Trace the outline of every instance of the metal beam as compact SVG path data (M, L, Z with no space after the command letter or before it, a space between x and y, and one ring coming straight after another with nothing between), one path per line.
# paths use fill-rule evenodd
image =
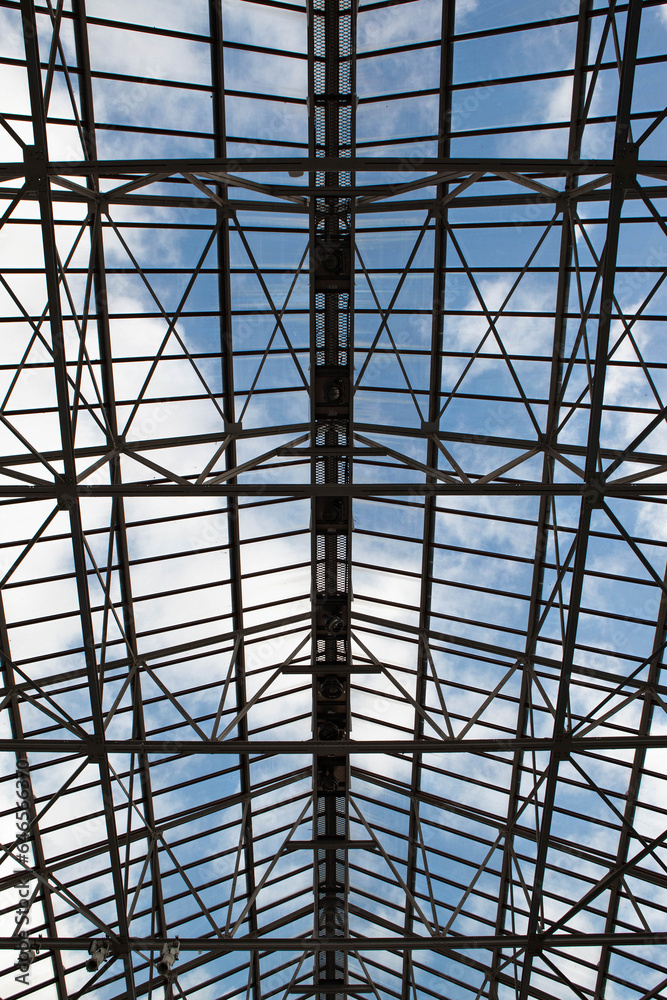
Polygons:
M553 737L472 738L444 740L431 739L415 740L410 739L346 740L238 740L234 739L222 741L187 740L135 739L120 740L91 738L87 740L48 738L39 736L0 740L0 752L16 749L41 753L61 752L93 755L107 753L141 753L186 756L192 754L206 754L223 755L301 753L309 755L318 754L415 753L503 753L521 749L525 751L547 751L556 746L563 752L582 753L609 750L631 750L642 746L660 748L667 747L667 734L633 734L626 735Z
M527 482L489 482L478 486L474 481L469 483L432 482L395 483L355 483L339 484L336 494L351 497L398 496L539 496L544 495L580 497L587 496L640 498L662 497L666 491L665 484L657 482L586 484ZM198 485L194 483L182 484L148 482L89 486L83 485L45 486L0 485L0 497L32 499L70 497L79 498L125 496L155 497L168 496L252 496L268 497L279 496L304 498L330 495L330 487L323 484L301 484L287 483Z
M500 947L508 951L514 949L524 950L529 946L541 949L596 948L605 944L612 944L620 948L667 944L667 932L638 931L634 933L620 932L614 934L598 933L563 934L527 936L513 934L497 935L444 936L436 934L428 937L399 935L387 937L283 938L278 937L254 938L243 937L233 938L179 938L181 951L205 951L211 954L223 954L227 952L306 952L355 951L368 952L432 951L448 953L470 949L483 950ZM36 940L43 950L88 951L91 938L74 938L60 937L56 939L42 937ZM119 939L118 944L123 950L160 952L164 944L170 942L170 938L133 938ZM16 945L14 938L0 937L0 950L14 949Z
M593 497L582 500L577 536L577 546L572 574L566 632L563 644L563 663L560 677L553 730L556 743L551 753L543 800L528 925L528 935L535 934L542 921L543 889L560 765L563 759L556 742L567 733L569 708L569 688L576 645L583 584L587 561ZM593 383L590 388L591 404L585 470L587 483L593 482L600 469L599 448L616 265L625 185L621 171L614 172L611 189L600 295L601 301L598 325ZM614 149L615 159L624 160L629 139L630 115L642 5L640 0L630 0L629 4L619 90ZM534 955L529 951L523 962L519 1000L529 1000Z
M48 165L48 173L57 175L86 177L93 173L99 176L126 178L142 175L165 175L170 177L184 173L216 172L235 173L245 170L251 173L288 173L294 169L310 173L320 170L330 173L390 172L404 174L429 172L440 173L447 170L458 173L472 173L482 171L489 174L526 173L549 176L586 175L600 175L614 173L615 159L596 158L577 162L556 158L497 158L481 156L477 158L421 156L414 160L408 157L321 157L295 156L291 157L249 157L199 159L193 158L137 159L111 160L99 160L92 165L87 161L51 161ZM647 159L641 162L641 172L647 176L664 175L667 169L663 160ZM0 178L21 176L22 171L20 161L0 163Z

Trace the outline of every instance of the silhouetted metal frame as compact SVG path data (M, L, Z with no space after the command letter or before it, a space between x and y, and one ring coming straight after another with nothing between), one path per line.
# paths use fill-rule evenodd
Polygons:
M123 617L128 639L135 640L125 518L123 506L124 498L136 496L218 496L226 499L229 522L230 583L234 597L233 631L204 642L195 641L160 650L160 657L186 657L188 651L212 645L229 650L240 639L236 660L236 688L239 707L246 703L243 675L243 645L252 639L253 631L244 629L238 520L239 500L266 500L267 487L238 484L235 441L254 434L235 427L225 460L229 477L215 485L180 480L125 484L121 482L118 455L111 460L111 485L103 486L76 485L67 371L58 345L62 343L62 322L59 287L61 272L56 257L52 203L61 201L79 204L85 197L79 190L53 186L57 178L77 176L86 183L94 201L100 179L117 177L118 184L151 178L174 178L175 196L151 195L149 183L139 194L128 191L116 197L119 204L152 205L190 204L192 208L210 208L210 200L195 193L191 184L185 199L179 175L184 172L200 177L205 171L220 170L243 183L243 171L257 173L290 169L311 169L315 163L304 153L293 158L229 159L225 157L226 132L223 107L222 47L232 44L223 40L220 4L212 6L211 21L214 91L216 156L209 160L191 160L57 164L47 163L45 155L46 118L44 113L39 54L36 47L35 5L27 0L21 1L36 148L26 151L26 169L22 172L16 165L0 167L0 177L18 180L29 179L31 189L3 188L2 198L34 198L39 202L45 258L63 451L44 454L46 462L65 461L65 474L52 486L35 485L17 480L16 486L0 486L0 497L50 498L69 511L81 615L85 641L86 671L71 671L50 679L44 686L21 684L13 671L3 627L3 645L6 685L3 693L29 693L29 688L41 696L55 683L76 679L91 692L95 735L91 740L23 736L18 701L9 702L15 740L0 742L0 748L72 754L97 761L104 794L108 845L96 845L93 856L101 857L105 850L118 904L119 938L126 949L121 960L125 971L118 988L132 998L145 990L135 991L131 951L152 949L156 954L167 938L158 851L150 859L154 901L155 931L153 938L131 939L125 916L127 910L125 873L116 829L108 754L122 750L131 755L130 775L139 772L141 784L140 800L150 827L152 798L148 760L150 753L175 754L217 754L237 760L241 775L241 801L251 803L255 792L250 777L250 762L252 755L284 752L301 753L307 758L332 749L342 754L383 752L412 755L412 780L405 804L410 813L410 829L406 847L409 860L407 886L413 891L418 861L420 784L423 767L429 766L430 753L469 751L479 753L514 751L514 774L509 815L497 822L510 824L519 804L518 790L524 755L535 750L548 750L552 757L548 768L541 827L537 835L538 853L532 904L527 935L510 936L503 932L503 918L508 905L511 858L505 853L502 886L494 934L486 936L427 938L413 934L413 907L406 898L403 927L388 922L391 935L385 939L360 939L327 941L320 939L254 939L259 930L256 903L250 905L248 923L251 936L216 941L209 938L181 939L183 951L205 951L203 959L195 959L188 967L205 963L208 954L235 950L252 952L253 973L251 982L254 1000L262 998L259 953L271 951L304 951L315 954L321 948L380 952L422 950L428 945L436 952L455 952L469 948L491 949L495 964L488 969L489 997L496 996L496 983L510 984L514 981L503 972L503 956L513 949L524 954L521 993L521 1000L541 995L531 984L532 958L546 949L587 944L603 947L595 996L604 997L609 973L609 956L614 948L650 943L667 943L667 935L647 932L624 933L616 931L620 891L619 873L627 869L630 838L628 831L638 804L638 789L647 748L667 746L667 738L650 735L650 723L654 703L650 692L667 693L657 687L660 661L664 654L666 605L664 593L661 601L640 726L636 735L569 737L564 730L568 681L573 664L578 612L589 536L592 504L602 497L663 497L665 490L661 484L641 482L618 484L599 482L598 465L600 458L616 458L615 454L598 446L611 311L603 306L599 323L588 444L587 448L557 445L559 454L586 458L585 480L581 485L557 486L550 481L553 459L545 449L542 483L519 483L505 479L480 486L443 481L438 465L438 449L430 427L421 429L429 437L428 456L424 480L405 485L354 485L336 491L352 497L424 497L424 525L420 619L417 631L401 630L405 639L419 644L417 681L418 701L424 709L424 679L428 661L426 650L428 643L452 643L459 649L465 648L465 643L434 628L430 615L435 514L442 497L468 495L541 496L528 632L524 651L489 647L487 654L496 656L521 655L535 667L560 672L560 685L555 737L542 740L526 735L527 686L533 682L525 671L518 733L506 740L473 739L445 744L423 737L422 717L416 712L414 731L404 739L331 743L250 739L244 716L240 721L238 740L218 744L189 740L160 740L146 734L139 671L134 674L131 682L135 724L132 740L122 741L106 740L100 706L96 701L97 669L87 586L88 574L83 531L77 505L77 497L106 496L114 497L113 527L121 585ZM630 103L641 8L639 0L631 0L627 5L615 5L615 12L628 12L613 160L581 164L553 160L535 161L452 160L447 156L447 136L440 135L438 156L413 167L402 158L358 158L331 166L333 170L354 168L359 182L355 192L359 198L380 198L380 203L364 205L364 211L433 210L435 214L434 301L432 313L432 343L430 357L429 424L436 420L440 403L440 336L443 310L440 306L442 293L441 274L444 269L444 226L438 203L465 175L508 170L529 179L559 172L567 178L576 203L575 185L586 184L586 174L611 174L611 191L589 191L584 197L591 203L608 204L607 237L602 275L602 303L611 301L616 271L616 249L623 205L640 198L636 191L625 188ZM570 754L612 748L635 750L633 760L616 863L609 880L610 894L604 933L583 935L578 939L558 940L555 935L539 931L540 909L540 889L547 863L546 853L552 841L550 826L560 762ZM543 539L550 528L550 503L555 496L581 496L581 515L576 534L576 548L568 615L568 631L562 664L531 654L531 630L539 618L544 597L542 577ZM219 199L218 218L221 234L218 238L221 336L226 412L233 417L234 397L233 373L235 353L231 338L232 321L229 288L228 219L231 212L257 208L257 203L234 198L233 210L230 205L228 181L214 183L211 189ZM105 261L101 243L102 209L97 203L89 222L98 242L90 270L96 294L98 327L102 352L101 370L107 417L115 435L115 401L110 368L109 317L104 304ZM437 176L446 170L457 174L457 180L438 180L434 199L382 202L382 197L392 193L382 188L362 183L365 171L381 169L431 171ZM80 83L81 128L91 161L96 159L91 69L87 51L85 0L73 0L73 19L78 51L78 76ZM549 423L552 433L556 428L557 390L562 362L561 337L571 270L572 238L570 229L564 223L561 234L560 271L555 322ZM46 924L43 945L51 950L56 990L60 1000L68 997L60 950L87 950L88 940L61 938L58 934L49 892L42 893ZM589 0L582 0L579 16L577 57L573 73L574 86L573 107L581 107L588 69L587 38L590 10ZM443 0L443 24L447 25L439 85L440 121L445 122L453 91L447 51L453 28L453 1ZM476 195L456 199L456 205L484 206L531 204L531 194ZM328 490L318 490L312 485L271 484L268 496L302 498L326 494ZM294 196L294 189L286 185L269 185L267 190L277 198L275 204L262 203L262 211L301 212L300 207L277 199ZM247 898L254 893L254 841L251 835L243 841ZM105 664L105 671L117 671L124 677L134 665L131 657L117 656ZM664 163L641 161L641 173L664 180L667 175ZM666 456L640 453L632 456L650 469L665 467ZM402 995L407 1000L413 987L410 962L403 961ZM355 426L357 434L392 434L386 427L361 424ZM2 461L13 469L32 461L32 457L9 456ZM510 439L496 442L524 452L533 442ZM44 867L38 829L33 841L37 866ZM578 147L577 123L574 116L569 139L572 153ZM465 435L437 434L438 441L465 440ZM645 190L649 197L663 197L664 188L657 186ZM165 442L154 441L140 446L142 452L163 446ZM407 437L421 434L413 429L399 428L394 433ZM296 452L296 462L307 468L310 456ZM277 631L286 622L268 621L264 629ZM92 463L104 457L99 449L90 449L89 457ZM246 823L249 833L252 829L252 805L248 806ZM137 842L145 833L135 832L123 841ZM184 445L195 442L194 438L169 439ZM58 8L54 23L70 15ZM381 630L383 622L368 621L363 624ZM0 948L14 947L12 939L2 939ZM296 615L293 624L297 629L304 619ZM288 432L308 430L290 424ZM469 647L479 652L481 644L470 642ZM165 29L150 29L156 33L173 34ZM378 784L378 802L382 802L381 788ZM86 455L86 449L77 450L77 456ZM299 197L310 192L299 188ZM48 70L55 71L52 57ZM596 488L592 500L589 486ZM195 440L206 441L205 434ZM111 438L106 447L114 447Z

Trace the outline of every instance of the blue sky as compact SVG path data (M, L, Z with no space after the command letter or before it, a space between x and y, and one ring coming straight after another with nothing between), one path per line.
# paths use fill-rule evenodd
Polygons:
M505 475L529 482L542 478L542 453L531 453L546 425L562 221L537 195L531 204L490 209L454 203L449 212L442 375L440 475L490 477L523 453L524 461ZM437 503L431 628L448 637L432 641L425 730L503 737L516 728L520 672L512 669L525 647L539 502L536 497L460 497ZM210 731L233 653L232 640L175 664L156 650L232 631L228 536L224 501L139 498L125 504L140 654L148 658L143 683L147 725L177 739L195 736L185 715L161 696L157 679ZM452 156L566 157L576 28L573 3L458 2L453 61ZM357 215L355 421L364 437L422 464L428 459L420 421L428 416L434 226L424 206L393 212L391 199ZM230 234L231 300L238 416L245 408L238 460L245 463L297 437L308 418L308 274L297 281L282 320L289 343L275 322L309 238L306 212L273 211L277 199L234 187L239 221L273 302L268 303L238 232ZM212 156L213 140L183 133L212 131L207 4L118 0L113 17L181 31L179 38L91 25L91 56L95 70L190 85L177 87L96 78L94 97L98 120L132 127L99 131L100 157ZM653 575L604 510L593 511L570 705L574 718L591 716L598 734L634 731L642 703L622 681L651 654L664 569L664 505L617 500L608 506L653 569ZM387 670L364 676L352 692L353 738L412 734L416 713L396 684L415 697L423 522L421 500L354 502L353 577L355 634ZM106 226L104 234L115 380L121 423L128 420L176 309L215 223L213 210L113 204L108 212L127 246ZM422 778L424 845L417 882L421 906L428 908L427 865L434 882L437 918L444 926L463 899L453 931L489 933L496 915L501 844L485 861L507 811L510 756L440 755ZM357 136L362 155L431 156L437 151L441 6L432 0L358 12ZM176 434L208 435L210 440L186 448L137 449L141 455L177 477L222 470L217 258L213 247L149 380L127 438L144 444ZM230 156L301 154L307 142L306 12L232 0L222 6L226 41L272 48L274 54L225 49L226 85L278 100L226 99ZM665 235L641 201L631 200L620 240L617 297L623 316L613 315L601 442L610 451L626 448L664 405L663 286L634 320L665 264ZM267 624L246 652L251 696L307 636L310 582L310 506L306 501L269 503L271 493L239 516L246 627ZM65 512L60 512L8 580L4 596L14 658L35 678L82 665L82 637ZM230 883L240 818L238 771L217 775L225 757L151 764L156 788L181 778L182 788L158 795L159 819L192 809L165 837L179 862L202 878L201 852L228 852L203 900L212 907ZM600 290L592 294L591 320L580 322L605 240L605 198L581 201L572 222L581 274L572 276L560 440L570 464L554 463L558 482L580 482L589 413L585 363L594 353ZM553 860L545 885L545 920L556 919L605 870L595 851L614 857L621 824L607 803L567 766L558 789ZM563 569L579 518L580 500L562 496L551 508L543 583L545 620L535 647L540 673L530 677L532 731L551 733L571 574ZM2 291L7 359L44 365L20 376L6 404L14 425L37 449L58 448L59 438L51 357L7 293ZM380 840L404 879L410 763L400 758L358 757L353 788ZM121 627L104 608L106 586L121 622L119 573L106 569L111 504L87 499L80 507L89 545L90 592L96 636L110 642L108 659L127 655ZM40 316L45 302L44 275L11 271L43 262L33 208L26 201L0 233L0 258L8 283L31 314ZM312 694L309 678L279 675L248 715L251 731L310 739ZM384 914L363 892L384 898L387 918L401 924L406 892L380 852L354 858L353 899L378 921ZM300 775L257 796L255 834L292 823L307 801L311 778ZM90 767L51 814L69 824L76 843L104 838L103 823L73 822L101 805ZM259 900L268 922L287 910L285 885L306 900L313 883L300 855L285 854ZM81 159L64 75L57 73L51 100L50 152L53 159ZM5 505L4 575L50 511L41 503ZM664 823L664 752L654 751L641 791L657 808L640 811L635 827L648 838ZM636 138L660 109L662 63L638 65L632 111L647 116L632 127ZM589 112L592 118L615 115L619 79L610 32ZM523 813L511 890L519 897L530 880L537 817L532 805ZM639 59L662 55L667 37L667 5L643 6ZM627 787L628 763L605 754L582 763L620 804ZM384 465L358 463L355 482L423 482L424 472L390 457ZM93 858L68 870L82 899L93 904L111 890ZM440 975L466 980L457 958L438 958L418 975L417 1000L444 989ZM27 114L25 72L20 66L2 65L5 112ZM585 127L582 157L607 160L612 153L613 123L602 121ZM86 216L79 205L58 204L60 256L66 257ZM99 350L91 321L80 390L89 403L100 389ZM17 10L0 10L1 55L21 58ZM170 925L204 932L211 925L191 900L170 906ZM256 784L294 773L308 757L253 763ZM309 467L278 467L245 475L245 481L308 482ZM77 446L99 448L105 433L83 408L77 427ZM516 177L487 177L461 195L521 192ZM35 774L37 794L49 797L75 768L65 765ZM77 719L89 713L89 698L81 689L58 693L56 704ZM188 997L214 1000L203 966L182 977ZM209 840L187 841L212 820L196 812L214 798L225 800ZM124 454L124 481L158 478L164 474ZM427 229L385 328L376 336L423 225ZM127 689L108 728L118 739L130 732ZM525 767L521 788L528 801L547 764L546 756ZM640 149L643 160L665 156L665 122ZM554 957L562 972L589 989L595 973ZM552 18L542 29L482 37L475 33ZM625 958L613 961L648 989L658 981ZM80 334L68 320L65 349L75 373ZM81 459L84 482L108 483L108 470ZM652 929L664 929L664 913L645 899L640 910ZM253 172L242 174L255 182L303 185L307 180ZM648 453L664 453L664 422L639 447ZM120 670L104 687L107 713L124 687ZM224 997L244 996L244 969L229 974ZM450 995L471 1000L484 981L480 971ZM71 298L82 310L86 274L68 277ZM419 173L365 176L363 183L405 183ZM67 847L60 827L44 841L53 859ZM148 186L189 198L200 193L183 178L177 186ZM602 918L588 907L571 927L597 929ZM234 684L225 692L224 725L233 720L237 707ZM39 709L23 706L26 727L51 724ZM277 843L258 840L257 878ZM62 922L63 932L87 933L91 924L80 916ZM6 454L26 452L15 432L4 428ZM91 243L85 234L72 263L87 268ZM118 784L118 829L128 830L124 793ZM19 159L19 146L3 131L3 157ZM375 971L379 988L396 989L394 972ZM591 52L596 53L605 21L592 19ZM76 59L69 21L61 36L68 59ZM424 49L373 56L386 47L422 43ZM217 972L242 965L233 955L210 963ZM89 17L108 17L108 5L88 0ZM50 22L40 16L40 46L48 53ZM598 691L580 682L592 668L602 674ZM139 879L146 841L139 841L132 874ZM630 457L611 476L620 479L637 471ZM281 620L300 613L305 619L283 634ZM537 74L548 78L503 84L503 77ZM569 870L577 844L586 848L575 875ZM653 731L664 731L664 706L656 707ZM432 200L432 184L405 199ZM184 878L176 869L164 877L166 890ZM12 119L17 132L30 142L28 123ZM505 445L513 437L526 439L525 453ZM284 989L295 965L274 975ZM559 999L578 994L561 978ZM113 921L113 904L105 902L97 913ZM639 996L618 985L613 1000ZM136 934L147 930L147 916L136 916ZM100 988L94 996L115 996L116 987ZM543 181L561 191L562 177ZM29 474L48 475L36 461ZM74 971L72 990L86 980Z

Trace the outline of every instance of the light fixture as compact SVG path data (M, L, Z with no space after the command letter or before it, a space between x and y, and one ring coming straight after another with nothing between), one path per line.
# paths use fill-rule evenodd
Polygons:
M334 793L338 790L339 784L338 780L335 775L333 769L327 768L320 773L320 785L323 792L328 793Z
M321 518L323 522L330 524L340 523L343 519L343 503L341 499L333 499L326 502L322 509Z
M334 635L338 634L344 630L345 626L343 619L338 615L329 615L325 621L325 626L330 635Z
M337 722L332 719L326 719L319 724L318 729L318 738L323 741L336 740L344 739L344 730Z
M344 253L338 248L328 248L328 250L322 259L322 267L329 272L336 274L340 274L344 273L346 266L346 261Z
M92 940L89 949L89 953L90 957L87 962L85 967L87 972L92 973L96 972L104 961L108 959L110 952L110 942L106 939L101 940Z
M323 697L329 700L334 700L340 698L344 693L344 684L339 678L333 675L326 675L320 684L320 692Z
M344 393L344 387L342 379L335 379L326 384L323 390L324 399L329 403L333 404L342 402Z
M174 962L178 959L180 948L180 942L177 940L163 944L160 961L158 962L157 969L160 975L168 975Z

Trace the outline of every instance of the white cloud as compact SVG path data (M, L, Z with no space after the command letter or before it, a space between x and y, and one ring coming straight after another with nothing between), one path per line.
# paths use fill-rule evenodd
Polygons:
M357 46L359 52L377 50L411 42L438 40L441 34L441 24L442 12L441 5L435 0L415 0L415 2L400 4L393 7L359 12Z
M129 542L138 626L156 634L142 641L142 650L231 630L227 551L194 555L194 548L224 547L228 540L224 506L212 497L192 502L146 498L126 504L127 515L136 519L184 517L130 529ZM301 527L305 533L290 539L263 539L242 547L244 579L245 606L277 601L276 607L246 615L246 625L310 608L309 505L303 503L240 513L243 538ZM32 670L46 674L58 669L48 656L81 642L77 617L63 618L79 604L73 581L31 582L73 571L69 542L52 540L39 544L14 577L23 586L6 591L9 622L33 621L12 634L12 651L17 657L42 656ZM401 619L417 625L420 586L421 554L421 523L413 545L355 544L355 557L383 569L355 570L353 586L366 597L353 605L388 622L386 636L359 635L402 685L415 694L415 678L395 668L415 669L420 649L390 630ZM180 401L179 397L205 391L190 363L182 357L159 364L147 393L160 401L144 405L135 419L130 437L142 440L203 432L222 433L220 416L212 402ZM482 607L491 607L503 626L522 629L526 605L512 598L490 600L451 585L457 580L476 588L500 586L511 593L525 591L521 564L478 559L450 552L442 562L442 590L435 589L434 608L444 614L482 618ZM437 516L438 540L449 545L488 547L490 552L533 554L534 527L489 519L493 514L527 518L535 504L514 499L478 501L474 511L488 517L470 520L470 501L450 499L447 504L461 515ZM209 71L195 42L155 41L144 60L143 37L112 32L94 51L97 67L165 76L177 70L205 83ZM460 775L448 779L432 773L424 779L424 789L466 807L506 815L508 766L444 756L430 761L448 769L459 767ZM150 364L136 359L155 355L167 325L159 319L114 320L112 334L117 394L130 402L137 398ZM309 739L312 698L309 678L279 678L249 714L251 729L266 729L263 734ZM376 721L356 723L353 737L410 735L416 712L383 674L362 679L370 693L352 692L353 710ZM190 686L207 685L207 689L182 699L195 716L215 710L230 657L229 649L210 658L193 655L188 663L162 667L151 659L152 668L177 698ZM280 47L303 47L305 14L265 10L231 0L224 7L230 33ZM360 17L368 46L438 35L440 5L430 1ZM546 285L521 286L509 305L527 312L501 328L507 350L518 353L549 352L552 335L548 322L538 325L529 313L549 309L554 296ZM100 807L99 790L85 789L63 797L49 818L71 826L46 838L51 855L105 837L103 820L75 822ZM437 653L435 658L452 710L469 717L500 678L497 669L466 660L465 681L480 691L458 690L463 661ZM243 80L244 69L258 90L281 87L283 93L304 94L304 63L251 58L234 64L230 56L228 84ZM138 124L155 119L165 96L157 90L99 86L97 114ZM206 4L119 2L115 14L205 31ZM262 668L281 663L308 629L307 618L299 635L286 636L271 628L248 648L249 694L269 675ZM305 394L257 398L248 416L257 424L304 418ZM202 469L218 445L150 451L148 457L181 475ZM90 902L112 891L100 857L72 865L68 873ZM448 348L473 352L486 328L485 319L447 319ZM3 526L15 537L29 537L45 513L45 504L6 506ZM5 266L37 259L39 241L34 226L0 248ZM114 309L139 314L149 306L145 292L122 279L115 284ZM171 121L208 120L206 101L181 92L170 105ZM609 377L608 399L639 399L641 378L622 371ZM167 793L156 798L163 813L181 806L181 798L199 805L216 790L195 784L187 792ZM498 727L515 727L517 702L496 700L481 719ZM115 136L104 148L128 155L160 151L150 140ZM462 388L486 389L499 368L496 360L476 362ZM38 376L19 382L12 401L20 407L36 396L43 406L47 390ZM558 121L569 114L569 81L563 81L551 93L546 113ZM54 419L37 413L22 423L42 448L54 432ZM201 762L184 758L158 771L157 783L193 776ZM109 526L109 503L82 503L87 530ZM155 260L154 234L134 230L130 242L141 263ZM506 279L488 278L480 284L490 308L498 307L510 287ZM129 223L170 220L169 211L122 208L117 215ZM31 333L20 323L4 328L6 349L19 357ZM146 709L150 724L176 727L182 720L167 702ZM159 244L162 263L173 266L188 260L189 248L167 239ZM30 310L43 308L45 292L40 278L17 287ZM257 823L257 831L273 829L283 798L274 790L260 803L271 807ZM385 777L409 781L409 762L380 760L374 766ZM386 886L386 913L392 920L406 899L396 884ZM253 765L254 781L295 763L287 758ZM129 266L125 253L109 234L106 259L115 267ZM55 139L51 151L63 150L78 158L71 128ZM271 119L263 108L252 126L282 130L287 113ZM53 108L63 116L72 116L61 80L54 91ZM354 885L377 891L376 857ZM124 457L125 479L159 476ZM650 531L665 519L657 504L639 515ZM82 424L77 444L99 444L100 430ZM285 886L271 883L261 895L262 906L281 898ZM127 735L131 721L130 712L119 713L110 733ZM186 320L178 328L188 348L196 348L195 327ZM549 892L575 893L572 881L553 876ZM106 558L108 531L90 541L100 562ZM389 808L378 802L374 822L396 822ZM498 787L483 791L462 776L482 776ZM459 17L470 17L480 5L476 0L457 5ZM66 353L75 358L78 338L71 327L67 330ZM67 513L59 513L49 533L67 533ZM246 454L269 448L272 437L245 444ZM494 910L477 896L470 904L479 917ZM648 779L643 791L654 797L662 792L662 783ZM89 926L78 916L67 923L79 934ZM223 848L233 845L236 829L219 836ZM278 869L291 877L297 861L291 857ZM552 138L536 139L534 149L549 151ZM103 4L89 0L89 13L108 13ZM202 361L202 372L212 386L216 373ZM59 614L60 621L37 624L35 617ZM294 562L307 564L289 575L280 568ZM104 598L91 577L91 593L98 604ZM24 705L22 718L30 724L38 717ZM114 601L120 599L117 574L111 579ZM477 633L494 641L494 631L481 626ZM107 689L106 708L117 694L118 686ZM438 843L442 833L429 828L430 844ZM89 376L83 378L87 397L94 398ZM146 678L145 693L157 695L157 688ZM211 623L193 628L195 618L211 618ZM81 296L82 282L73 278L74 295ZM641 823L652 829L653 818L640 815ZM477 309L477 300L470 294L466 308ZM177 558L161 561L169 552L184 552ZM216 876L229 869L212 862ZM499 353L491 336L487 352ZM264 858L272 845L268 840L261 846ZM396 603L408 604L414 610L400 611ZM138 846L133 871L142 857ZM99 639L101 614L95 614ZM235 705L233 689L226 707ZM549 899L550 915L559 912ZM306 120L301 110L292 121ZM54 769L50 783L62 777ZM126 817L118 815L120 833Z
M465 19L477 11L479 7L479 0L459 0L456 4L457 28L459 31Z

